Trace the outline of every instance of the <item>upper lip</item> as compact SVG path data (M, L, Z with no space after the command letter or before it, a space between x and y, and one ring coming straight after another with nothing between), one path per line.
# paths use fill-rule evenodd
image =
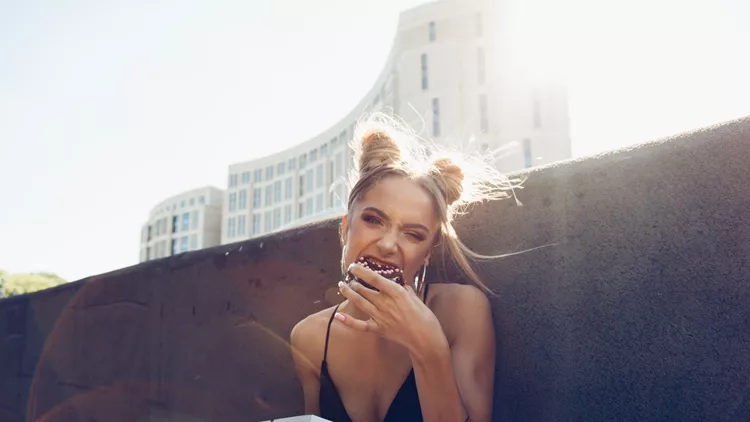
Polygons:
M391 266L392 267L400 269L400 267L396 264L392 262L375 257L371 255L364 255L363 258L371 260L378 264Z

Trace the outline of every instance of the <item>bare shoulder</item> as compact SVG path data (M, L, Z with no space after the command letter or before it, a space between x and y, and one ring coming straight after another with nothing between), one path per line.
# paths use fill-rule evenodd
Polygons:
M319 367L323 357L323 351L325 344L326 329L334 307L330 307L310 315L298 322L293 328L290 334L290 344L294 352L295 361L302 361L315 370Z
M429 302L431 306L437 308L449 308L455 311L464 313L469 308L480 307L484 308L490 306L489 300L484 292L478 288L472 285L453 283L438 283L430 286L429 293Z
M481 322L492 323L492 315L490 302L486 294L478 288L472 285L453 283L438 283L430 286L428 304L439 320L449 340L454 339L457 334L463 332L466 328Z

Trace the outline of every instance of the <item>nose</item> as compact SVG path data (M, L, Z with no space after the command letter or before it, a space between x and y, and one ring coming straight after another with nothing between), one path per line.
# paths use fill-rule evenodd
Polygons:
M389 230L384 233L382 237L378 240L377 245L381 252L386 255L395 253L397 249L398 239L397 233L393 230Z

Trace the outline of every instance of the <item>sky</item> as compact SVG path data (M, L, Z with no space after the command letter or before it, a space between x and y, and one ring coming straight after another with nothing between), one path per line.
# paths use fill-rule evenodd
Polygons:
M273 153L311 138L344 117L369 90L382 69L393 39L400 11L426 2L419 0L260 0L166 1L0 0L0 268L13 272L53 272L70 281L138 263L140 229L151 209L167 197L207 184L226 189L228 165ZM750 61L748 55L750 6L741 0L632 0L625 2L582 0L527 0L511 6L512 25L531 50L544 52L568 80L573 156L584 156L740 117L750 115Z

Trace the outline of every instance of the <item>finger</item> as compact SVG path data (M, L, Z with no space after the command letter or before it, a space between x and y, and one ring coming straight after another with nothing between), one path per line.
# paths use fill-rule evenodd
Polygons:
M368 301L377 306L377 301L380 299L381 295L380 293L360 283L355 280L348 283L348 287L365 298Z
M418 297L418 295L412 286L408 285L405 285L404 287L407 292L410 296Z
M336 319L348 327L359 331L366 332L379 333L379 327L375 321L371 319L364 321L354 318L349 315L342 313L337 312L334 316Z
M352 263L349 268L349 269L354 275L376 288L382 293L393 295L398 293L402 289L400 285L384 277L372 270L357 263Z
M378 310L376 306L361 295L356 291L352 289L349 285L343 282L339 282L338 286L342 295L358 308L367 314L373 316L377 314ZM366 289L365 287L360 285L360 289Z

